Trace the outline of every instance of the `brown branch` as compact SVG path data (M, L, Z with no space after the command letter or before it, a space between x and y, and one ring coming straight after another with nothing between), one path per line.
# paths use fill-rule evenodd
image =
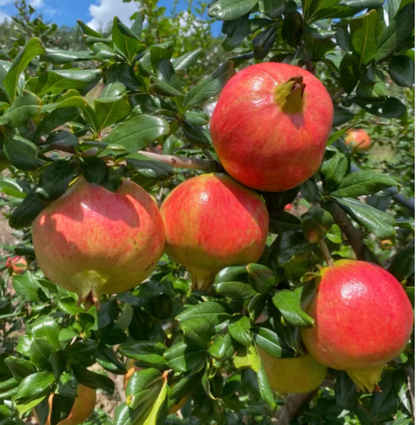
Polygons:
M328 266L333 267L334 265L331 255L325 242L322 238L320 241L319 239L319 246L324 257L328 265Z
M194 158L183 157L172 155L168 155L160 154L152 152L144 151L139 151L139 153L152 159L156 160L160 162L165 163L177 168L196 169L208 171L213 171L215 168L215 162L210 160L206 160Z
M299 410L303 404L310 401L318 390L318 389L314 390L314 391L307 393L296 394L292 393L287 396L285 404L277 413L277 423L280 425L287 425L296 418Z
M332 214L335 222L340 228L347 238L350 245L354 251L358 260L363 260L364 258L365 247L362 235L360 231L354 227L347 215L338 205L334 203L333 206Z

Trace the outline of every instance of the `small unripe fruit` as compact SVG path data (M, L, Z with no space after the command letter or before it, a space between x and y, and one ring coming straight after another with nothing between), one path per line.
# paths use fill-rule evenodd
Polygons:
M327 267L322 270L320 280L312 302L306 307L306 311L315 321L315 327L302 330L302 339L309 353L320 362L334 369L345 370L363 392L372 392L377 386L384 365L400 354L408 343L413 327L413 316L411 304L403 288L395 277L380 267L363 261L341 260L336 262L334 267Z
M51 281L70 291L78 293L84 299L90 294L95 301L100 294L123 292L141 283L153 270L163 252L165 240L163 223L156 204L148 194L139 186L127 180L123 180L117 191L113 193L101 186L88 183L83 179L79 179L63 196L50 204L37 216L32 227L32 236L36 257L40 268Z
M322 161L328 137L332 127L333 105L330 96L321 82L309 72L299 67L281 63L268 62L250 66L237 73L226 85L222 91L212 117L210 128L213 143L221 163L229 174L244 185L261 191L274 192L286 191L304 182L318 170Z
M354 152L360 152L369 150L371 146L371 139L367 132L361 128L357 130L352 130L348 131L345 140L346 145L351 147Z
M281 359L274 357L258 347L258 350L261 357L262 363L266 373L270 387L274 390L280 393L304 393L312 391L320 385L326 376L327 371L327 367L318 362L309 354L298 357Z
M292 204L290 203L288 204L284 207L284 211L289 212L291 212L292 208Z
M205 289L212 283L216 274L223 268L234 265L256 262L260 258L265 246L269 222L267 210L263 201L259 195L251 190L244 187L225 174L205 174L185 181L171 192L162 205L161 212L165 226L166 236L166 252L175 261L187 267L193 276L194 288Z
M15 256L11 257L8 257L6 262L6 266L10 273L16 275L20 275L24 273L27 269L28 264L25 258L20 256Z

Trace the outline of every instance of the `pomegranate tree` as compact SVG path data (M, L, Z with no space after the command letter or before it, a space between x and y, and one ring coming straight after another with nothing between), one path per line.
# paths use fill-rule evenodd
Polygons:
M274 192L288 190L302 183L315 173L320 166L332 124L333 112L332 102L323 84L309 72L301 68L286 64L269 62L250 66L240 72L230 80L222 91L212 117L210 129L214 146L221 162L230 175L245 185L258 190Z
M171 258L187 267L193 276L194 287L205 289L213 282L215 276L222 268L233 265L255 262L259 259L264 249L268 230L268 213L263 201L259 195L251 190L244 187L225 174L205 174L188 180L182 183L171 192L162 205L161 212L164 221L166 234L166 252Z
M363 392L371 392L376 388L384 365L400 354L407 345L412 331L413 323L412 307L406 294L399 282L389 273L380 267L367 262L348 260L340 260L332 267L324 268L313 300L306 309L307 313L315 319L315 327L302 330L302 339L309 352L320 362L334 369L345 370Z
M32 225L33 243L39 266L50 280L68 290L77 293L83 298L91 295L95 301L100 294L125 291L141 283L154 269L163 251L165 240L163 225L156 203L141 187L124 179L118 190L113 193L101 186L88 183L83 179L79 179L63 196L46 207L38 216Z

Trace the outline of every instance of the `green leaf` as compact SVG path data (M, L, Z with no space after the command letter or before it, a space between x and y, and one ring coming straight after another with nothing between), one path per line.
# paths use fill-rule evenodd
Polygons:
M122 355L133 359L138 361L143 367L152 367L157 368L166 364L166 362L163 355L167 348L164 344L160 342L144 341L139 342L133 341L128 341L120 346L119 351Z
M32 363L24 359L15 357L14 356L10 356L5 359L5 363L10 370L13 376L17 381L21 381L28 376L36 372L36 370L32 364Z
M362 77L358 86L356 92L357 99L370 102L378 102L382 101L386 99L387 92L387 88L384 82L384 74L376 68L374 62L368 69L366 74Z
M273 330L263 327L254 327L253 330L253 336L256 343L265 351L271 355L278 358L288 358L292 357L296 354L292 348L282 339L280 335Z
M19 78L21 73L23 72L30 62L33 59L37 56L46 53L39 38L34 37L30 39L17 55L3 80L3 85L7 91L11 99L11 100L15 100L18 83Z
M43 339L34 339L30 347L29 355L30 357L30 361L39 369L43 370L52 371L52 367L49 359L50 355L54 350L53 346L47 341Z
M24 300L28 302L39 302L46 299L46 297L41 287L36 279L30 271L29 271L22 275L13 276L13 287L17 294L23 297Z
M82 384L90 387L96 389L101 389L107 393L111 395L114 393L115 386L113 380L104 375L99 373L93 372L85 368L76 365L72 365L73 372L77 380Z
M354 50L359 56L359 67L368 63L374 58L378 50L376 39L376 32L378 20L378 16L377 11L373 9L366 14L353 19L350 22L351 39Z
M6 156L14 167L27 171L34 170L43 165L45 161L37 157L38 154L36 145L24 138L14 134L5 133L4 142L4 151Z
M266 15L272 19L276 19L277 18L283 14L285 10L285 1L283 0L260 0L259 3L259 10Z
M195 349L182 342L177 343L170 348L164 353L164 357L169 367L173 369L176 372L199 371L205 364L206 348L200 349Z
M85 341L77 341L67 347L65 351L67 355L69 361L74 364L86 367L91 366L94 362L93 354L94 354L97 348L97 342L93 340L87 340Z
M190 346L199 347L203 347L207 348L210 344L211 340L211 337L215 332L212 326L209 322L204 319L200 318L201 319L195 318L195 319L184 321L186 322L181 323L181 330L183 331L184 337L185 342Z
M260 396L265 403L266 403L270 410L274 410L275 406L275 401L274 397L273 392L270 387L268 382L267 375L262 365L261 365L260 369L257 373L257 379L259 390Z
M227 312L224 306L216 302L208 301L190 307L185 310L179 314L176 318L179 322L184 322L188 320L203 319L207 321L211 326L215 326L225 321L231 317Z
M144 12L141 10L137 12L137 15L135 20L131 28L131 30L136 36L140 38L142 32L144 20Z
M81 167L82 173L86 181L93 184L101 185L107 182L109 177L109 169L104 161L99 158L95 157L84 157L81 163Z
M353 47L351 41L350 33L349 33L347 25L339 25L337 28L336 39L337 43L341 48L342 49L347 52L351 52L353 51Z
M354 89L360 79L359 65L357 61L356 56L353 54L346 53L343 58L340 64L340 82L347 94L351 93Z
M93 45L93 51L96 58L97 59L101 61L108 61L108 60L113 58L120 57L117 53L116 51L106 44L101 42L98 42Z
M402 44L411 37L414 30L414 3L412 2L404 7L383 31L377 36L378 51L375 57L377 61L385 58L395 51Z
M55 376L51 373L45 372L39 372L28 376L21 382L18 388L18 391L15 397L16 402L22 401L26 402L34 400L41 396L46 395L49 390L52 386L55 380Z
M44 190L47 195L47 199L51 201L60 197L67 189L69 184L75 176L75 172L72 166L68 161L64 160L60 160L49 165L43 169L40 179L38 187L40 187Z
M338 225L334 224L333 224L326 235L326 236L330 241L334 243L339 244L342 242L342 234L340 229Z
M209 16L218 20L222 20L227 21L236 19L250 12L258 2L258 0L218 0L208 8L208 14Z
M18 96L11 106L0 118L0 125L10 125L16 127L27 122L29 118L30 118L40 113L41 107L41 100L34 94L27 91L23 91L21 95Z
M251 344L251 339L250 335L249 330L251 326L249 319L245 316L241 316L228 325L228 330L233 339L245 347L249 347Z
M36 320L31 326L31 330L33 335L36 339L41 338L47 340L56 350L60 350L59 335L59 327L55 321L52 317L44 316Z
M251 298L256 293L248 282L248 272L244 266L231 266L222 270L216 275L214 286L217 293L230 298L241 299Z
M36 190L32 189L28 194L21 204L14 210L9 220L9 224L12 228L17 229L21 229L30 226L32 222L43 209L46 205L46 203L40 200L36 195Z
M118 17L114 17L112 32L112 39L115 45L126 58L131 62L137 54L145 50L145 46L141 42L136 33L131 30L126 26L122 23Z
M407 56L401 55L397 56L393 56L389 63L389 73L393 81L400 86L405 87L412 87L414 83L414 77L415 71L414 60L413 60Z
M382 239L386 239L395 235L395 228L394 230L395 221L393 217L370 206L352 198L335 198L338 204L358 223L365 227L370 232L374 233L377 238Z
M310 179L309 179L302 183L300 190L302 195L309 203L313 204L319 200L321 196L318 187L314 181Z
M268 293L272 287L276 284L276 277L272 270L267 267L260 264L251 263L246 266L249 277L248 281L253 288L257 293Z
M169 134L170 129L168 123L164 120L158 117L154 117L149 115L140 115L118 125L104 140L105 143L119 145L123 147L129 152L134 152L147 146L151 142L157 139L158 137Z
M220 93L222 89L230 78L235 74L235 70L233 66L233 62L229 61L220 66L213 74L205 79L195 87L191 88L184 98L184 106L189 107L203 102L211 97L215 96Z
M272 299L273 303L280 312L286 321L291 324L298 327L309 327L314 326L314 320L307 314L302 310L300 302L300 298L297 293L285 289L278 292L274 295Z
M414 247L407 247L396 255L390 265L388 271L395 276L397 280L401 282L414 274L415 270L415 254Z
M353 119L355 115L355 114L348 109L344 107L337 105L334 106L334 111L333 122L332 127L336 127L341 125Z
M54 394L53 396L50 415L50 421L51 425L56 425L65 420L69 415L73 407L75 400L74 398L66 397L59 394Z
M278 236L276 247L277 250L276 255L277 263L279 267L283 267L294 255L303 253L311 249L311 245L305 239L301 232L289 231L291 232L285 232Z
M394 118L401 117L406 111L406 107L399 99L392 97L388 97L386 101L382 102L378 102L368 107L368 102L364 101L360 101L359 99L354 99L355 103L357 103L363 109L373 115L380 116L387 118Z
M130 114L130 105L126 96L115 96L107 97L101 97L98 99L94 100L94 107L97 119L98 124L97 129L99 131L106 127L118 122Z
M336 197L356 197L374 194L390 187L397 187L397 183L393 178L388 175L373 171L360 171L353 173L351 173L344 178L337 189L330 194Z
M209 349L208 348L208 353L213 357L220 362L224 361L232 357L235 351L235 350L231 336L228 332L224 335L218 334L214 339Z
M233 364L237 369L248 368L252 369L255 373L259 372L261 365L261 360L255 345L250 345L247 347L243 347L238 350L236 354L233 358Z
M62 64L71 63L75 61L84 61L91 60L91 53L89 50L85 51L72 51L59 49L47 48L46 47L45 52L46 53L41 56L41 60L55 64Z
M308 212L302 216L302 231L304 235L306 240L310 243L316 243L323 239L334 223L332 215L327 211L317 206L313 206L315 207L310 208Z
M201 51L201 48L198 48L177 58L172 59L172 64L175 71L180 71L188 69L191 66L196 63L196 62Z
M339 372L336 379L335 386L335 396L337 404L346 409L351 410L355 405L358 399L359 395L356 386L349 376L346 372Z
M325 190L330 190L337 187L340 184L347 173L349 166L348 158L343 154L337 151L334 156L322 164L320 172L324 176L323 183Z

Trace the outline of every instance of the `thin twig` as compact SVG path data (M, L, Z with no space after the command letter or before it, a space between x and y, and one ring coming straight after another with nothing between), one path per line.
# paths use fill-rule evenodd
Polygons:
M158 161L164 163L171 165L178 168L195 169L204 170L206 171L215 169L215 162L210 160L206 160L194 158L183 157L172 155L167 155L144 151L139 151L139 153L150 158Z
M328 266L333 267L334 265L331 255L325 242L322 238L320 241L319 239L319 246L324 257L328 265Z
M308 393L294 394L289 394L286 399L285 405L278 411L277 416L277 423L280 425L287 425L296 418L300 409L306 402L310 401L318 390L318 389Z

